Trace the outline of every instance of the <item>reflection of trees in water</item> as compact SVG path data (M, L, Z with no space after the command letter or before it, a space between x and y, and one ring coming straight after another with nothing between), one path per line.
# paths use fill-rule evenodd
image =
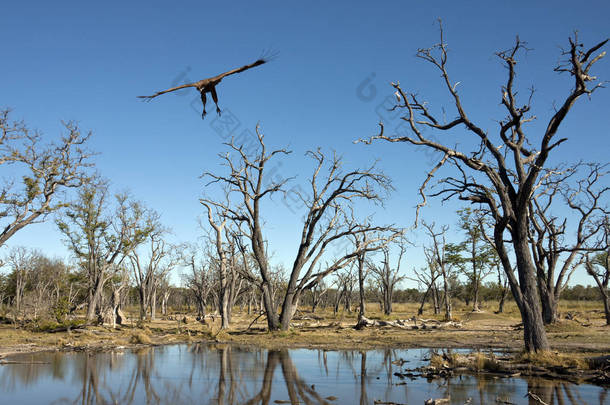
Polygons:
M49 376L57 380L63 380L66 376L66 366L67 362L65 354L57 352L55 353L36 353L17 356L12 360L23 362L22 364L16 364L8 367L4 366L0 371L0 390L7 392L15 391L19 386L26 387L34 384L42 378Z
M267 359L263 375L261 390L244 404L248 405L253 404L269 404L271 393L274 373L276 367L279 362L279 352L275 351L268 351L267 355Z
M327 377L344 385L352 380L354 389L331 393L344 396L336 402L325 399L318 388L307 381L308 376L299 374L298 362L293 361L290 351L244 348L228 345L193 344L185 351L184 346L171 348L147 348L129 354L113 353L44 354L21 356L18 360L44 362L49 364L16 364L0 368L0 391L16 391L23 386L35 387L36 382L51 377L59 380L72 381L78 393L54 402L61 404L108 404L217 403L221 405L242 404L272 404L274 400L287 400L294 404L370 403L381 396L395 399L401 394L400 402L414 403L421 400L421 389L408 392L410 382L399 387L393 373L401 369L396 350L335 352L317 351L319 375L314 371L310 378ZM531 392L550 405L593 403L606 404L608 390L599 389L599 399L583 398L580 388L569 383L537 379L494 379L490 377L465 375L446 379L439 378L428 382L418 381L413 384L429 384L429 392L438 397L450 396L455 403L487 404L496 403L496 399L516 403L524 403L524 389ZM536 400L530 399L529 404L540 405ZM179 368L167 368L168 363Z
M283 350L279 352L282 371L284 379L290 399L293 404L301 403L310 404L322 404L329 405L330 403L321 397L319 393L316 392L314 387L307 384L299 375L295 366L290 357L288 350Z
M155 348L143 348L134 353L135 364L125 385L119 380L116 384L109 377L112 371L120 370L126 366L123 353L86 353L80 357L76 370L75 377L79 382L81 389L73 400L62 398L55 403L90 404L130 404L135 402L138 388L143 388L147 404L158 404L168 395L172 395L171 391L165 393L163 398L155 392L159 389L154 387L151 381L155 368L154 358L155 354Z
M567 405L594 404L589 400L585 400L580 394L575 385L567 382L561 382L551 383L547 380L537 378L528 380L528 391L540 398L541 400L550 405ZM607 397L608 393L608 389L602 389L599 393L598 404L602 405L606 404ZM530 397L529 405L538 405L541 403L536 399Z

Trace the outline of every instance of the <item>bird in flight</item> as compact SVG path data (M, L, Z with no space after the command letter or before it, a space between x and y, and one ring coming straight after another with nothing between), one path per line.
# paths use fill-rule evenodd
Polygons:
M218 96L216 90L216 86L227 76L243 72L244 71L266 63L275 57L277 54L268 54L267 56L263 56L254 62L250 64L224 72L216 76L200 80L199 81L182 85L158 92L149 96L137 96L147 101L149 101L158 96L185 88L193 87L197 89L200 93L203 106L202 119L204 119L206 114L206 102L207 100L206 93L210 93L213 100L216 105L216 111L219 116L221 115L221 111L218 105Z

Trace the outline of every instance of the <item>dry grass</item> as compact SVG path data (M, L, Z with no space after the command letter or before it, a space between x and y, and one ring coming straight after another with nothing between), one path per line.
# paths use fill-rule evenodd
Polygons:
M140 344L149 340L132 337L143 332L150 340L160 344L195 341L231 342L256 345L269 348L284 348L299 347L337 349L365 349L383 347L403 348L416 347L457 348L508 348L518 350L522 348L523 331L519 327L521 320L515 304L508 301L505 314L494 314L497 302L482 303L483 312L472 313L471 308L459 302L454 305L455 317L462 320L463 327L459 329L407 330L391 327L356 330L352 328L356 323L357 312L340 311L335 315L331 309L318 310L314 315L305 308L298 312L291 329L284 332L267 333L265 320L262 316L251 328L247 329L254 318L235 307L231 329L220 331L220 319L207 319L205 324L195 321L192 314L176 313L172 314L173 319L162 319L137 323L138 308L127 308L128 323L116 329L98 326L70 332L47 333L0 323L0 353L18 350L36 350L67 347L111 347L119 345ZM553 349L568 352L586 351L591 353L610 354L610 329L604 325L601 303L561 302L560 308L571 313L578 321L562 320L559 324L548 327L550 343ZM419 304L414 303L394 304L394 314L382 318L388 320L409 319L418 313ZM377 304L367 304L367 317L381 320L382 314ZM421 318L442 320L443 314L434 315L428 305ZM476 366L486 368L491 366L482 357ZM593 325L585 328L578 322L585 321Z
M136 332L131 336L130 343L135 344L151 344L152 342L151 337L144 331L139 331L137 332Z
M515 359L518 361L528 363L543 367L552 367L556 366L569 367L575 367L580 369L584 369L588 368L588 364L585 358L580 353L572 353L568 354L549 351L543 352L534 352L530 353L524 352Z

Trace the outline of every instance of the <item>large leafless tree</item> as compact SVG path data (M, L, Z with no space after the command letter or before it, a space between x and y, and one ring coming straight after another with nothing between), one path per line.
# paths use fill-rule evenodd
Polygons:
M265 198L282 191L282 187L289 180L285 177L278 180L264 178L267 163L278 155L286 155L291 153L285 149L279 149L268 151L264 141L264 136L257 126L256 131L258 146L254 151L246 150L244 145L237 145L233 138L227 145L231 152L221 156L222 161L229 169L229 175L223 175L207 172L204 176L212 179L210 183L219 183L229 188L229 194L235 194L239 196L239 202L235 205L228 205L223 202L205 198L201 201L220 208L226 212L226 216L243 226L242 229L249 241L252 252L258 266L258 271L260 278L252 276L252 282L256 281L261 291L269 329L274 330L279 329L279 319L274 301L274 287L272 271L268 258L266 240L263 233L261 205Z
M303 292L319 282L325 277L359 258L363 258L367 252L380 250L392 240L401 235L401 231L388 226L375 225L368 219L360 220L354 217L353 212L357 201L362 200L374 203L381 203L384 193L391 189L390 179L377 170L374 165L361 169L344 170L341 158L334 154L329 160L320 150L307 152L315 160L315 167L310 182L309 195L300 195L307 211L303 224L300 241L290 274L286 293L282 304L281 321L282 329L287 329L296 310ZM323 257L329 258L327 265L320 271L315 270ZM338 253L330 252L335 246L346 246ZM355 236L357 243L351 241Z
M493 214L495 246L510 282L511 290L522 316L524 327L524 341L527 352L548 350L549 346L543 322L535 266L529 243L529 207L534 191L539 184L550 154L567 139L557 137L561 124L579 98L591 95L603 85L593 74L592 69L606 54L600 51L608 40L600 42L589 48L584 47L576 34L569 39L569 47L561 53L563 58L554 71L566 73L572 77L573 85L550 118L544 130L539 136L527 133L527 124L536 118L530 114L532 96L520 100L515 82L518 59L521 53L526 50L526 44L517 37L515 44L509 49L496 54L508 71L506 81L500 88L500 101L507 113L506 117L498 121L497 135L492 137L490 131L484 129L471 118L458 90L458 83L451 80L448 70L448 50L441 27L440 42L429 48L418 49L417 56L433 65L440 73L443 84L455 109L457 117L445 123L418 94L404 90L399 83L392 83L399 100L395 108L407 113L402 117L410 131L410 135L387 135L381 122L379 134L365 141L369 143L376 139L394 142L404 142L443 153L440 160L428 175L419 191L424 199L420 207L426 203L426 187L436 172L444 165L452 165L458 175L442 180L443 189L435 194L448 199L454 197L473 203L485 205ZM426 129L439 133L452 132L471 136L458 145L456 138L438 141L425 134ZM510 236L517 265L517 278L513 272L504 239L507 232ZM470 150L466 149L469 141L476 145Z

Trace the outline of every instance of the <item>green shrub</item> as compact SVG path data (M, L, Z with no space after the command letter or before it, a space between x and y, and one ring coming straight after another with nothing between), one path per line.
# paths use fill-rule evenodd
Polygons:
M52 313L58 323L62 323L65 319L66 316L69 312L70 308L70 304L69 300L65 297L60 297L55 303L52 307Z

